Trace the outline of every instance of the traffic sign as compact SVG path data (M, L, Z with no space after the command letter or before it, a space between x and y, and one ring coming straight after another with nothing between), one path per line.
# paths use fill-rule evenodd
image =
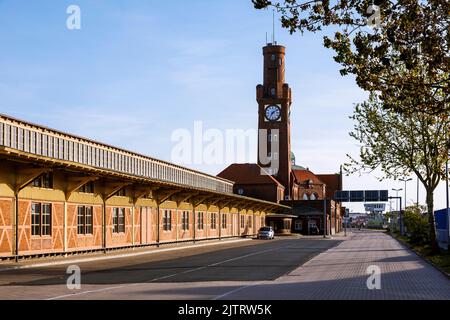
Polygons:
M388 190L342 190L340 191L336 191L333 198L334 200L344 202L364 202L368 201L373 202L388 202Z

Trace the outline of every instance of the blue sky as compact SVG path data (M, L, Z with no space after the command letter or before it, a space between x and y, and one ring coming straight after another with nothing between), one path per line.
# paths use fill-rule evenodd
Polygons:
M181 128L193 131L194 121L202 121L205 129L257 129L257 105L255 99L255 86L262 81L262 47L265 43L265 33L272 30L272 12L255 10L249 0L136 1L93 0L87 1L22 1L0 0L0 112L76 134L170 161L173 144L170 137L174 130ZM292 129L292 147L298 163L318 173L336 173L341 163L347 161L346 153L357 155L358 147L348 135L353 123L348 119L354 103L361 102L367 96L356 85L351 77L341 77L331 51L322 47L322 34L291 35L277 26L275 33L277 42L286 46L286 80L291 86L294 100L291 117ZM387 189L403 187L403 183L386 180L380 183L372 176L344 177L344 187L350 189ZM67 30L66 25L66 7L76 3L81 9L81 30ZM220 172L227 163L211 165L185 165L213 174ZM436 206L440 208L445 206L445 188L442 184L436 196ZM407 202L416 201L415 183L409 182ZM362 206L352 204L353 210L361 210ZM421 202L426 196L421 188Z

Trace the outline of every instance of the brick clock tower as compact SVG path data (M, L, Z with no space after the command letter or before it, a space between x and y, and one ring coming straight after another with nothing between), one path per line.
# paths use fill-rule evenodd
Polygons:
M264 80L263 85L259 84L256 88L256 96L258 104L258 127L259 131L258 140L258 164L265 169L278 181L285 187L285 196L291 196L291 163L290 122L291 90L285 80L285 46L268 43L263 49L264 63ZM264 156L267 149L267 158Z

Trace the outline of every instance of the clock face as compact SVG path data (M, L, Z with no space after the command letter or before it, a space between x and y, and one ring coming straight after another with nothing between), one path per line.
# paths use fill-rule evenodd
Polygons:
M277 120L279 119L281 115L281 111L279 106L275 105L269 105L265 110L265 116L267 119L272 121Z

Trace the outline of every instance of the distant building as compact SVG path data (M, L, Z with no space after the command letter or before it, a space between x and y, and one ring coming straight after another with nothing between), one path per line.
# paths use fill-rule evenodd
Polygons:
M386 204L384 203L366 203L364 204L365 210L366 212L373 213L383 213L386 209Z

